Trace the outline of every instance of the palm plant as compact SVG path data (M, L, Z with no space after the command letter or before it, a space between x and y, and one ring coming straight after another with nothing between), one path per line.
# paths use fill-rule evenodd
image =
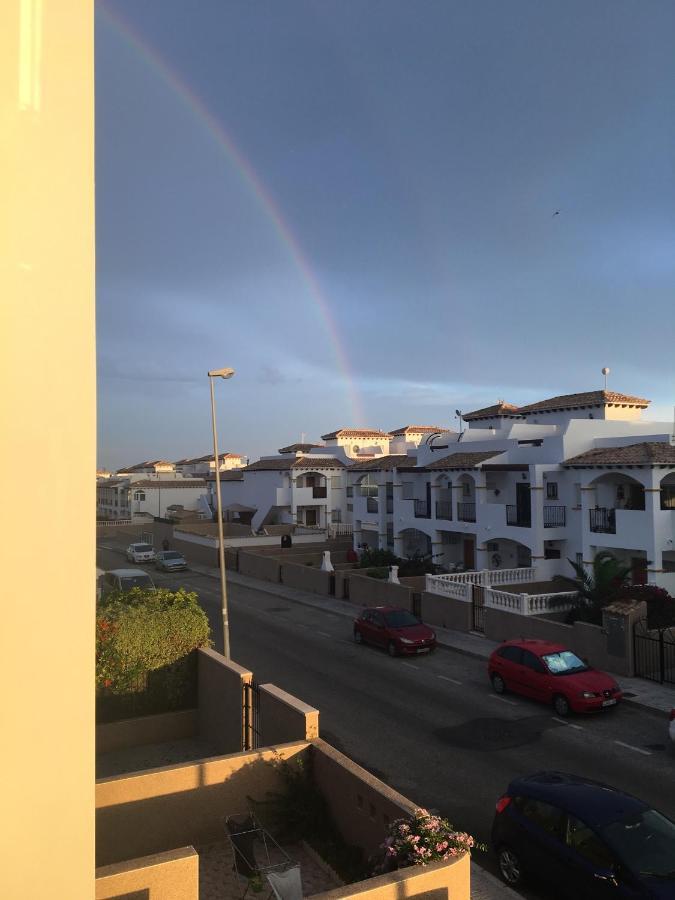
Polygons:
M602 609L609 604L621 598L629 581L632 567L621 563L608 551L601 551L594 557L590 571L585 568L583 564L568 560L575 573L575 577L560 575L556 579L564 582L577 592L577 601L568 614L568 621L579 619L600 624L602 617Z

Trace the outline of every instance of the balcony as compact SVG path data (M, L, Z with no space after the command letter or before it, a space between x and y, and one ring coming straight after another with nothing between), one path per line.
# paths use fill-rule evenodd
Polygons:
M378 499L374 497L366 497L366 508L368 513L378 513Z
M414 499L414 514L415 518L430 518L430 511L429 506L426 500Z
M616 510L612 508L597 508L589 510L590 522L590 531L596 533L616 534Z
M509 526L524 527L528 528L531 527L531 511L528 509L522 509L515 505L506 505L506 524Z
M544 506L543 511L543 522L544 528L564 527L566 524L566 506Z
M476 506L475 502L457 502L457 517L458 521L476 523Z
M435 507L436 517L437 519L448 520L452 520L452 505L451 501L436 501Z
M312 489L312 495L313 499L327 499L327 486L313 486Z

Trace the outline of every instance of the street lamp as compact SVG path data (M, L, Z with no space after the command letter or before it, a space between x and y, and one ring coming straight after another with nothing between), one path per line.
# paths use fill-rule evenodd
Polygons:
M216 422L214 383L214 378L230 379L235 373L231 368L216 369L208 372L210 384L215 473L216 479L217 511L219 550L219 561L221 588L221 605L223 632L223 652L226 659L230 659L229 628L224 546L222 507L219 468L219 457Z

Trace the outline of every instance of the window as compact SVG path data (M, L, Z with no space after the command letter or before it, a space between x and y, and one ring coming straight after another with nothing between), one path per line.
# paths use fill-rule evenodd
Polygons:
M341 509L332 509L331 512L331 523L341 523Z
M529 651L523 649L522 654L522 664L536 672L542 674L546 673L546 668L540 659L536 655Z
M331 489L336 490L341 487L341 476L330 476L330 483Z
M135 492L134 493L134 500L139 501L145 501L145 492L143 491L137 491Z
M349 512L353 512L353 503L348 503L347 506L347 511Z
M462 498L470 498L471 494L471 485L467 482L462 482Z
M561 810L544 802L527 798L519 798L517 805L523 815L543 830L549 834L563 839L564 835L563 823L564 815Z
M549 481L547 484L546 493L547 499L558 499L558 483Z
M596 868L605 869L612 869L614 862L611 853L607 847L600 839L591 828L571 815L567 821L566 840L567 845L589 862Z
M349 497L353 497L353 492L354 490L352 485L346 487L346 496Z
M520 664L522 661L522 651L520 647L512 646L503 647L499 652L499 656L507 660L507 661Z
M579 566L583 565L583 553L578 551L575 555L576 562Z
M575 494L575 506L581 507L582 503L581 490L581 484L576 482L574 486Z
M412 482L404 482L402 485L402 500L409 500L414 499L414 486Z

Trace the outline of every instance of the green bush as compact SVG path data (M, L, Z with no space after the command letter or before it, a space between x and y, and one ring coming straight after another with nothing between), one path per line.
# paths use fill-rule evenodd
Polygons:
M137 589L115 593L104 598L97 608L96 633L96 669L97 705L103 710L102 717L108 721L115 713L140 714L184 707L196 684L196 669L193 651L200 647L210 645L208 619L198 603L197 595L183 590L176 592L162 589L154 591Z
M391 565L398 565L400 561L396 555L390 551L384 549L366 548L362 553L359 560L359 568L374 568L387 567Z
M389 573L389 567L382 567L380 568L371 568L367 570L365 574L369 577L382 580L387 580Z

